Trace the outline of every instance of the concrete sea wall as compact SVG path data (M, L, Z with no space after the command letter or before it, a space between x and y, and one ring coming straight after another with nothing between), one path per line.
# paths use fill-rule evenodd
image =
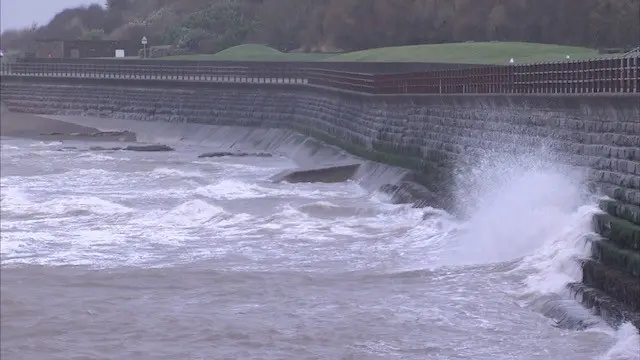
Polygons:
M602 237L592 242L592 258L583 261L583 282L569 286L583 303L617 322L625 318L640 326L640 166L640 102L637 94L576 96L572 95L459 95L437 96L374 96L300 85L252 84L229 84L212 87L174 82L152 81L57 80L48 84L45 79L27 81L5 77L2 83L2 101L13 111L67 115L83 115L142 120L289 129L340 147L355 155L376 161L415 170L417 180L440 195L443 206L453 196L452 177L461 167L469 166L489 151L517 154L537 152L551 162L560 164L568 171L585 172L593 192L609 197L601 202L602 213L594 218L594 227Z

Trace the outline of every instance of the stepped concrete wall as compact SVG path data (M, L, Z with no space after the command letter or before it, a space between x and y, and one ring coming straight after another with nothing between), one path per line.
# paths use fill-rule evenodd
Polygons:
M453 171L470 164L487 151L522 153L537 151L543 146L550 150L539 153L571 170L582 170L587 174L594 191L611 198L601 202L602 214L595 217L593 226L604 237L593 242L593 259L585 262L583 283L592 289L586 294L583 286L574 286L584 302L598 309L603 302L596 299L614 299L635 317L640 311L640 100L638 94L614 95L515 95L381 96L360 94L300 85L232 84L211 86L159 81L113 82L97 80L58 80L55 84L40 80L28 81L6 77L2 81L2 100L12 111L68 115L84 115L154 121L185 122L220 125L285 128L312 136L362 157L415 170L420 182L446 199L450 197ZM640 316L634 321L640 327Z

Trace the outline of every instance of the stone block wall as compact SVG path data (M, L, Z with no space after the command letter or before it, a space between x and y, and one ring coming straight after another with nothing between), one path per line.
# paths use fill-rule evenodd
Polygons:
M586 297L584 287L573 287L589 305L598 308L604 298L619 303L625 311L640 313L640 102L637 94L584 96L520 95L374 96L303 86L270 86L266 84L240 87L232 84L210 88L157 82L107 84L98 80L94 83L60 84L14 81L7 77L2 83L2 101L13 111L40 113L85 115L154 121L187 122L218 125L285 128L309 135L368 159L412 169L425 186L448 198L453 170L473 162L479 155L491 150L514 153L527 153L543 145L550 149L549 160L586 173L596 191L610 198L601 202L602 214L595 217L594 226L603 238L593 242L593 259L584 262L584 284L590 288Z

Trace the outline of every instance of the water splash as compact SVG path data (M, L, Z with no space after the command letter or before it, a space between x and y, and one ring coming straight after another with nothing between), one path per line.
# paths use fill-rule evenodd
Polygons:
M637 328L633 325L629 323L624 323L615 333L614 338L616 342L599 360L640 360L640 334Z
M577 329L583 329L601 322L571 299L566 289L567 283L581 281L582 273L578 259L589 257L589 240L594 235L591 219L599 211L595 205L595 198L589 195L585 186L586 174L580 170L573 170L549 161L556 156L542 147L538 152L523 154L511 154L504 152L488 152L477 158L472 166L462 167L456 172L455 205L463 220L442 224L443 217L428 218L431 231L438 224L444 232L429 235L427 241L430 247L427 261L432 269L443 266L452 267L507 263L515 261L516 266L506 272L522 280L522 284L511 292L524 305L535 309L555 320L558 327Z
M569 172L564 168L548 163L548 156L534 154L512 155L501 153L487 153L485 156L478 158L475 165L467 168L461 168L456 174L456 186L454 190L456 205L465 221L459 224L458 232L448 241L450 256L449 265L466 265L508 262L538 252L552 239L567 231L567 226L575 222L575 214L585 202L584 175L580 172Z

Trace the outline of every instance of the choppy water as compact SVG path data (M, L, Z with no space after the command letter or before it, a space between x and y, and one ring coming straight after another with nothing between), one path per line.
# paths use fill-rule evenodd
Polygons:
M590 234L590 216L596 210L588 203L578 204L572 181L557 173L504 165L513 170L483 190L465 222L456 219L442 211L390 204L384 195L367 191L355 183L331 184L272 184L268 177L294 165L287 158L242 158L196 159L207 148L182 146L174 153L91 152L60 149L68 144L3 139L1 155L1 245L2 359L541 359L637 359L638 333L630 324L614 331L602 323L584 331L560 329L538 311L546 299L559 299L570 312L597 322L566 296L563 285L581 277L573 257L585 255L584 237Z

